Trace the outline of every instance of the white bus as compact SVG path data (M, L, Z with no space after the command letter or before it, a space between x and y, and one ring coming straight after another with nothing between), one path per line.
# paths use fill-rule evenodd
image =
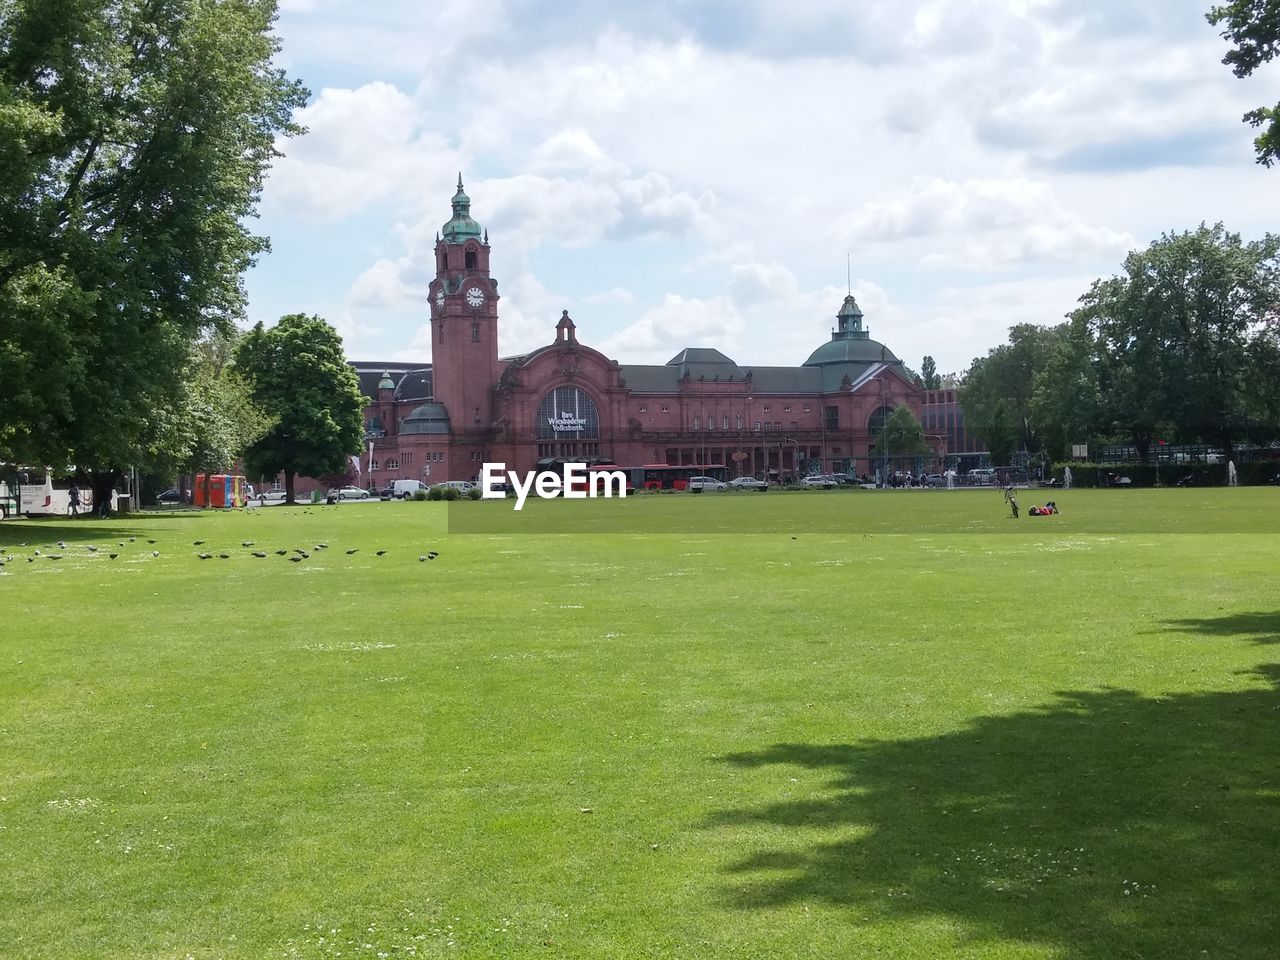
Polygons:
M65 516L70 514L70 502L69 489L56 489L53 485L52 475L46 472L42 480L21 482L18 509L20 514L28 516L57 515ZM80 489L80 504L77 512L86 514L92 511L92 492L87 486ZM112 491L112 511L117 510L120 493Z

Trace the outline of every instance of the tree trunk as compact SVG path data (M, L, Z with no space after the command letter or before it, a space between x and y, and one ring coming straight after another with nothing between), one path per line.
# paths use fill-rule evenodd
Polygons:
M112 496L115 486L123 474L119 468L101 471L92 471L90 475L92 498L93 515L105 519L110 513Z
M285 500L286 504L296 504L294 489L294 484L295 476L293 470L287 469L284 471L285 477L285 487L286 495Z

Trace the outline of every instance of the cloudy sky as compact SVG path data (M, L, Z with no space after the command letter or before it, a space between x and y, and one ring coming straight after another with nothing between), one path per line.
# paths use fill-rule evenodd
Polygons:
M1203 18L1210 0L808 0L648 0L644 4L585 0L281 0L282 64L313 91L300 119L311 132L285 144L264 193L259 226L275 247L249 275L250 319L271 322L284 312L318 312L336 323L354 359L430 360L426 287L432 271L431 249L461 169L475 218L489 230L500 294L502 351L514 354L550 341L561 309L570 310L582 340L625 362L663 362L684 346L718 346L743 364L796 364L827 337L846 287L846 258L871 331L914 367L929 352L943 372L963 369L1019 322L1056 323L1095 277L1117 272L1125 252L1168 232L1218 220L1251 238L1277 225L1280 172L1256 166L1242 112L1276 97L1266 75L1238 81L1220 61L1226 45Z

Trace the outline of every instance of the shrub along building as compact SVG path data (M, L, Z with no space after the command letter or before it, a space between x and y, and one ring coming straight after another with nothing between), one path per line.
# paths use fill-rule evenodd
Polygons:
M579 341L576 323L564 311L548 344L516 357L498 357L499 291L491 272L488 234L472 218L460 176L451 219L444 226L435 245L436 275L429 288L433 359L429 365L354 363L370 403L365 412L369 446L362 479L380 486L400 477L437 481L474 478L485 461L504 461L510 469L526 471L563 459L614 463L625 468L650 464L726 466L730 477L745 475L780 479L812 472L873 472L871 449L882 423L896 405L907 404L919 418L924 393L891 350L871 337L852 294L840 306L831 337L798 366L743 366L714 348L690 346L662 365L624 364Z

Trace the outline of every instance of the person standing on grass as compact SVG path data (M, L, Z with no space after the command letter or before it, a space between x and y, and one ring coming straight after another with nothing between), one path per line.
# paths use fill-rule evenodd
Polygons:
M68 491L68 512L69 516L78 516L80 504L80 491L77 485L73 484Z

